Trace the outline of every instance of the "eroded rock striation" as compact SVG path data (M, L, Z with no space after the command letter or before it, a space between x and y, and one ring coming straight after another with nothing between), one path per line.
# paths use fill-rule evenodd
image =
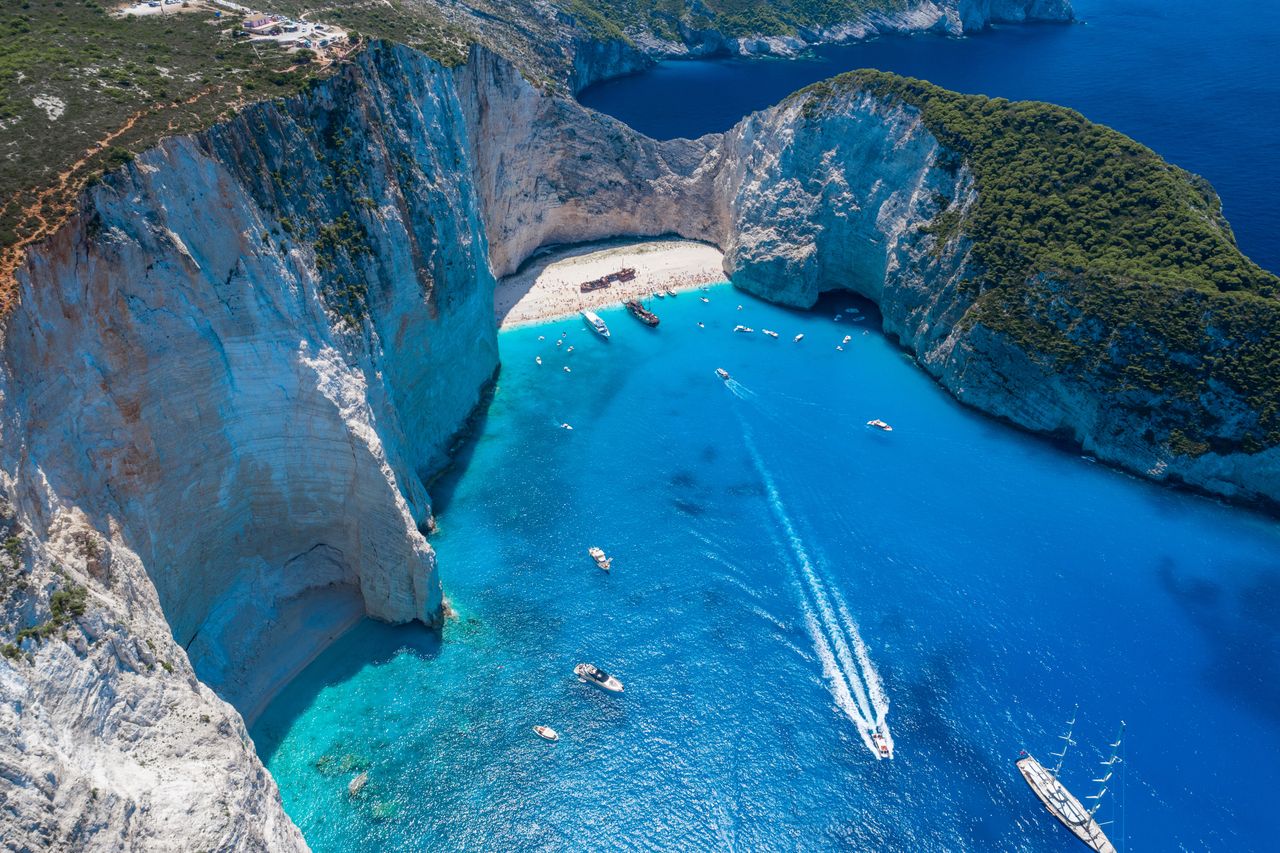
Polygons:
M375 43L336 77L295 98L258 105L201 135L170 139L87 192L76 218L31 254L20 275L21 305L7 320L0 348L0 568L5 580L0 642L0 822L12 847L93 849L304 849L244 728L273 690L355 618L438 621L442 590L426 538L431 509L424 483L439 467L497 365L492 283L547 244L615 236L675 234L720 245L735 284L771 300L807 307L825 290L856 291L880 305L885 326L959 399L1030 429L1067 437L1120 466L1242 500L1280 499L1277 454L1265 418L1215 349L1234 342L1228 322L1164 343L1173 362L1194 362L1211 394L1170 400L1109 384L1144 338L1106 316L1091 317L1069 290L1087 285L1057 269L1036 270L1013 290L1103 358L1065 374L1051 357L994 320L980 217L985 193L978 149L948 145L921 104L864 81L800 94L721 135L659 143L532 85L502 59L477 48L466 65L449 71L407 48ZM1215 432L1203 449L1172 441L1155 410L1176 404ZM1222 298L1271 311L1258 293L1195 291L1209 317L1228 317ZM1198 189L1194 217L1229 243L1229 232Z
M9 527L22 543L9 576L5 619L18 629L55 619L58 595L87 588L83 615L59 627L70 641L16 637L2 669L5 734L0 740L6 842L35 847L287 850L303 846L229 701L250 719L278 685L356 618L438 621L442 595L431 548L420 531L431 519L424 479L443 466L451 436L462 426L498 363L486 238L472 182L465 121L449 72L407 50L372 50L346 73L295 99L258 105L199 136L170 139L88 192L77 217L31 256L21 275L21 306L8 320L0 353L1 464L11 508Z

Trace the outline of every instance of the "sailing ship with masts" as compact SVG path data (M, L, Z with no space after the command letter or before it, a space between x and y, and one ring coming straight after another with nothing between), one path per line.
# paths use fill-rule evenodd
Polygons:
M1108 791L1117 764L1121 763L1120 750L1125 725L1122 720L1116 741L1110 744L1111 753L1108 759L1102 762L1102 774L1093 781L1100 786L1096 794L1084 798L1092 803L1087 809L1060 781L1059 775L1069 748L1074 745L1073 730L1076 721L1074 713L1065 735L1058 736L1063 742L1060 752L1050 753L1057 760L1052 769L1048 769L1025 750L1016 765L1028 784L1050 813L1091 849L1100 853L1116 853L1116 848L1101 828L1106 824L1097 821L1095 817Z

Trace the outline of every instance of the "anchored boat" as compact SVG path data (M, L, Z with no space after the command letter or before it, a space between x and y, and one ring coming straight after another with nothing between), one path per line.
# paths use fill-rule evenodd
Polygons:
M605 339L609 339L610 335L609 329L603 320L595 313L589 310L582 310L581 314L589 326L597 333Z
M532 726L534 733L545 740L553 742L558 741L559 737L558 733L552 728L548 726L538 725Z
M1087 808L1060 782L1059 773L1068 750L1075 742L1072 738L1072 730L1076 720L1072 717L1066 735L1058 736L1063 740L1062 751L1050 754L1058 759L1053 769L1047 769L1025 750L1016 765L1033 791L1049 812L1087 846L1098 853L1116 853L1116 848L1103 831L1102 825L1094 818L1106 794L1116 765L1122 762L1119 753L1125 725L1122 720L1116 742L1110 744L1112 749L1110 757L1102 763L1102 777L1092 780L1101 786L1096 794L1085 798L1094 802Z
M889 432L893 431L892 426L880 419L872 419L867 422L866 425L883 431Z
M610 692L623 693L623 686L620 680L590 663L580 663L574 667L574 672L582 682L596 685Z
M625 307L636 317L644 323L652 327L656 327L659 323L659 319L657 315L646 309L638 300L632 299L624 303Z

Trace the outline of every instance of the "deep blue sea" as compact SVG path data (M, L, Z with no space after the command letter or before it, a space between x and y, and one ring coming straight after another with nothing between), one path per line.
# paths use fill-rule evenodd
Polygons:
M829 297L812 313L773 307L724 286L655 303L663 324L652 331L619 310L602 312L615 334L605 343L574 319L501 333L503 368L492 404L451 475L432 486L441 531L432 537L455 618L441 636L366 622L335 644L278 697L252 731L292 815L315 850L996 850L1071 851L1083 848L1044 812L1012 765L1023 748L1047 761L1064 721L1080 706L1063 780L1083 796L1120 719L1127 721L1125 758L1101 816L1122 815L1108 832L1128 850L1274 850L1280 817L1280 527L1271 519L1133 479L960 407L879 333L874 307L850 297ZM1280 257L1262 202L1277 189L1275 145L1260 125L1275 122L1278 71L1265 67L1269 21L1235 23L1256 5L1080 0L1087 26L1010 29L970 40L898 39L847 49L847 63L791 78L806 62L676 64L587 96L650 132L677 76L684 97L727 112L715 123L669 115L665 136L715 130L801 84L851 66L876 64L972 91L1060 100L1130 133L1218 184L1242 241L1257 259ZM621 697L579 684L570 671L580 660L596 662L624 680ZM893 760L878 760L867 733L882 721L894 744ZM612 573L599 572L585 552L597 544L614 558ZM736 323L779 331L779 338L731 332ZM534 723L560 730L556 745L533 736ZM369 782L355 798L346 786L363 771ZM892 434L864 427L870 417L890 421ZM649 98L648 117L621 109Z

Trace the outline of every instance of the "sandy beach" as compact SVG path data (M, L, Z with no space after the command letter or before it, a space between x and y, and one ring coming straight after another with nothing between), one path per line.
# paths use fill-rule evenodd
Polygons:
M495 292L495 317L500 327L504 328L543 321L575 313L580 310L618 304L630 298L646 296L657 290L679 291L725 280L722 264L723 253L713 246L695 241L664 239L647 241L615 240L558 249L536 257L518 272L501 280ZM580 291L580 284L623 269L634 268L637 276L630 282L612 284L607 288L586 293Z

